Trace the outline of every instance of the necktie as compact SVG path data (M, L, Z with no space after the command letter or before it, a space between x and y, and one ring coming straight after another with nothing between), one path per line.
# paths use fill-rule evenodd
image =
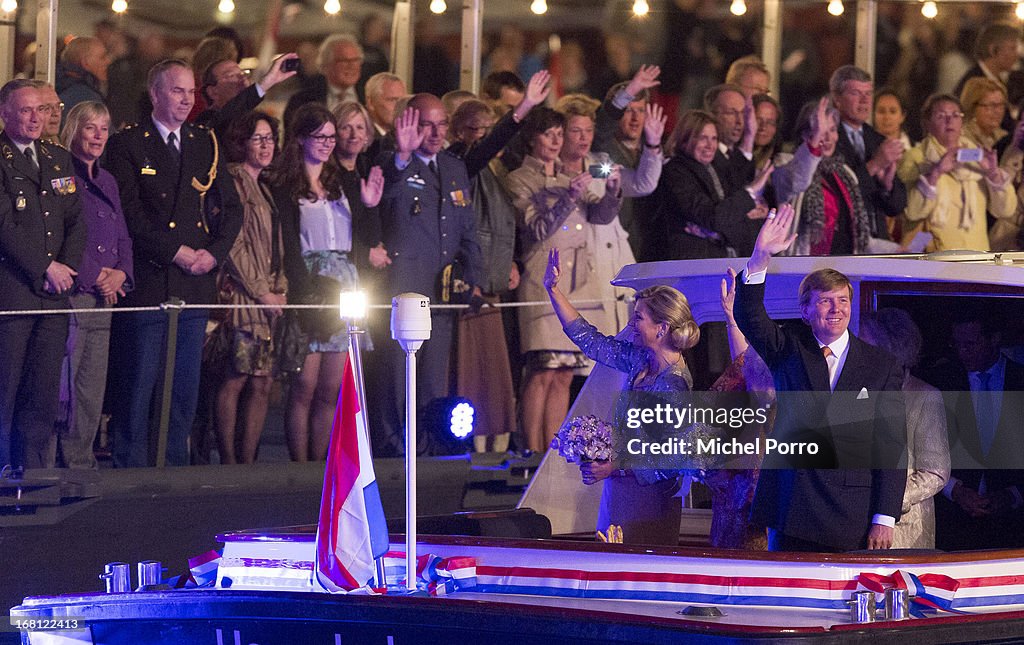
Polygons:
M827 364L829 379L829 384L830 390L834 389L834 375L838 362L838 358L832 351L828 345L826 345L821 348L823 356L825 359Z
M180 163L180 152L177 146L177 138L175 133L171 132L167 138L167 145L172 157L176 163Z
M993 443L996 428L995 405L991 384L991 372L978 372L979 389L975 394L975 409L981 450L983 455L987 455Z
M24 154L35 169L38 170L39 166L34 154L33 146L31 145L25 149Z
M710 175L715 192L719 201L724 200L724 191L719 176L712 165L708 164L706 167L709 174Z
M428 168L432 174L436 177L438 176L438 169L435 160L430 160L428 163Z
M852 143L861 161L865 160L865 146L861 128L856 130L851 130L852 136Z

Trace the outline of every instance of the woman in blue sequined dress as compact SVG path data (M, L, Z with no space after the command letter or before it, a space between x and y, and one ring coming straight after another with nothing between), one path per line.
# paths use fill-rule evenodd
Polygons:
M602 335L584 319L559 289L560 263L558 249L551 249L543 282L566 335L591 359L628 374L628 392L690 392L693 381L681 352L696 345L700 337L700 331L692 316L688 302L683 294L669 286L653 286L638 292L633 316L630 323L634 333L633 343ZM615 462L590 462L581 465L582 481L588 485L605 480L597 529L605 533L609 524L621 526L625 543L677 545L681 513L681 500L675 497L679 489L679 472L648 468L632 470L620 468Z

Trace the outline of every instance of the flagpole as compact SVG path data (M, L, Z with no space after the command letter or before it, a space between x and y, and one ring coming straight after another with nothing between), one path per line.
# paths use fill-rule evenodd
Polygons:
M372 443L369 434L369 418L366 398L361 355L361 345L360 338L364 336L366 332L358 326L354 319L350 319L348 323L349 337L349 352L359 407L366 422L363 429L366 443L372 461ZM386 586L386 581L383 557L374 557L374 587L379 588Z

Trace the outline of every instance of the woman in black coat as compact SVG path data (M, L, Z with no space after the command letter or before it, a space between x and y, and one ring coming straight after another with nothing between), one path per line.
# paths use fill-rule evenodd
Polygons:
M749 186L735 185L719 160L717 127L715 119L710 113L691 109L681 116L669 141L670 151L675 152L664 168L655 194L658 206L650 242L657 245L648 255L660 260L695 259L750 254L761 222L747 214L764 213L755 209L755 200L762 192L772 169L770 164L758 172Z

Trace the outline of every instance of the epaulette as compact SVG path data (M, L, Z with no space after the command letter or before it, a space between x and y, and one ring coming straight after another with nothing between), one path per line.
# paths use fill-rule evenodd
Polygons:
M139 126L139 123L134 123L130 124L127 124L120 130L121 132L128 131L135 128Z
M207 126L203 124L195 123L190 123L189 125L198 129L205 130L209 130L211 129Z
M68 149L58 141L45 141L40 140L40 146L53 146L62 150L68 151Z

